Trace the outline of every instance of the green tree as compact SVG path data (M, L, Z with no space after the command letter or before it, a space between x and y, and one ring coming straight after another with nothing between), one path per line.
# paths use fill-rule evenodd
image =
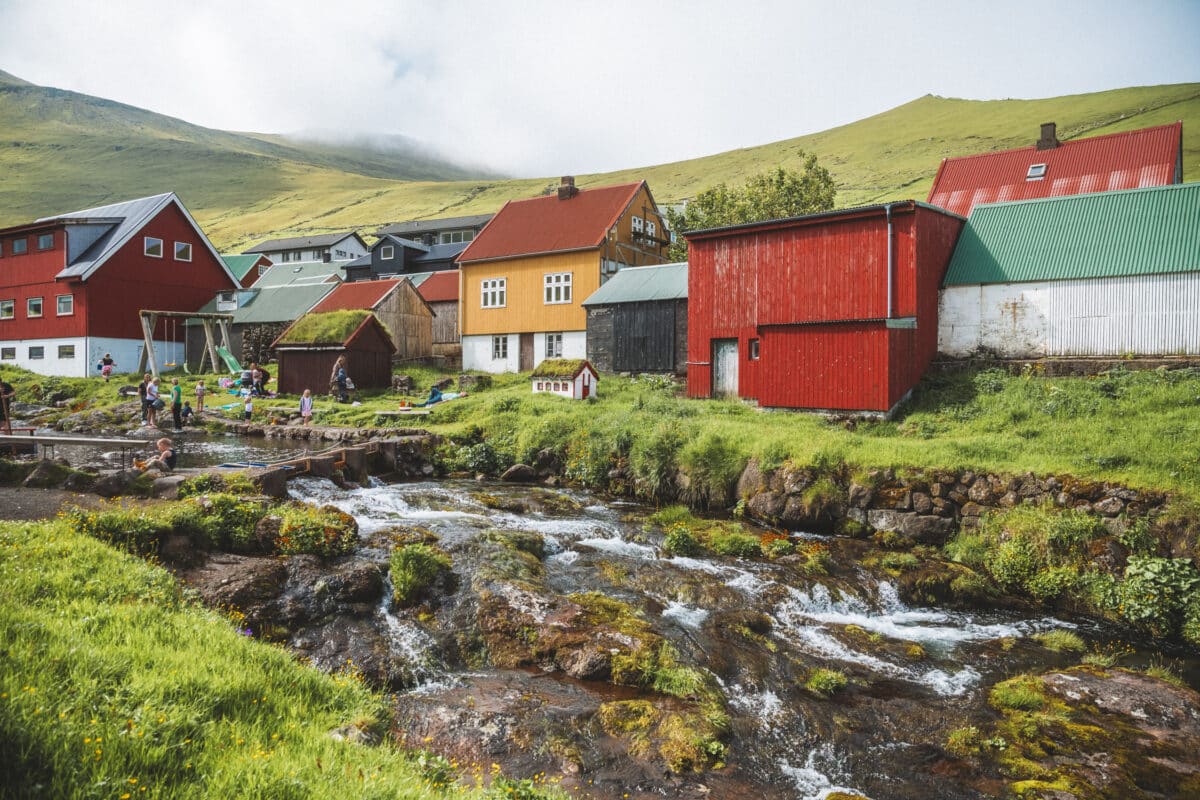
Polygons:
M668 224L677 237L669 252L672 261L687 260L687 243L682 234L688 231L798 216L833 209L835 193L834 182L828 171L819 165L815 155L803 155L802 169L791 170L780 167L749 177L742 186L733 188L721 183L703 191L689 201L682 210L668 208L666 212Z

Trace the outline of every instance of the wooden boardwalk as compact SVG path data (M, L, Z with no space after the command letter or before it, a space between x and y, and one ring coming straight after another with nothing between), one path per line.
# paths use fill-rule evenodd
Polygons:
M0 434L0 446L9 446L26 448L30 446L41 447L42 457L53 458L55 446L79 446L107 448L120 450L122 455L122 465L124 466L127 460L132 464L132 454L137 451L146 449L154 443L153 439L81 437L36 434L32 432L26 434Z

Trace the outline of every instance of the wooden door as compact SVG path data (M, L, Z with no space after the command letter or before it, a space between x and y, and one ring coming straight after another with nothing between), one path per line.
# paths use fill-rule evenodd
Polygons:
M519 341L519 364L518 371L523 372L531 371L534 367L534 333L521 333Z
M712 388L712 394L715 398L719 396L734 397L738 396L738 339L718 339L712 341L712 367L713 371Z

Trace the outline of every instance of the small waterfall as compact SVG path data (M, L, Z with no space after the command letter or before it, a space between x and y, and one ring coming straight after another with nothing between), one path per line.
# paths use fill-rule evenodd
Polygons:
M432 637L414 622L397 617L392 610L393 587L390 574L384 580L384 596L376 610L377 616L383 621L390 658L394 664L402 665L404 673L410 677L412 691L428 691L450 687L455 682L450 678L447 668L437 655L436 644Z

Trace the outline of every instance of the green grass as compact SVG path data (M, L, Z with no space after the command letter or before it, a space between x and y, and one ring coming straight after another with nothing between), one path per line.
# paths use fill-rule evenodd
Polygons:
M108 100L6 81L0 75L0 130L21 147L4 147L2 163L9 178L0 188L0 225L16 224L51 214L172 190L178 193L220 250L238 250L264 238L357 229L369 232L396 220L495 212L506 200L536 196L558 184L555 177L500 179L446 163L359 143L339 146L212 130ZM837 206L846 207L892 199L925 198L942 158L1032 144L1043 121L1056 120L1062 141L1184 120L1183 158L1185 179L1194 181L1200 169L1200 83L1131 88L1048 99L978 101L925 96L866 119L818 133L684 161L576 177L581 188L647 179L660 203L677 202L721 182L737 184L769 167L800 168L802 152L814 153L837 181Z
M354 333L367 317L374 315L370 310L340 310L330 312L305 314L288 329L280 341L289 344L343 344Z
M422 798L430 796L429 780L417 762L389 743L371 746L336 740L329 733L346 727L383 734L388 725L384 698L366 689L349 664L346 673L330 676L300 665L283 650L241 636L228 619L188 604L168 572L69 530L63 521L0 527L0 642L0 739L6 742L0 781L13 795L76 798L160 797L183 798L269 797L288 798ZM451 787L444 797L465 796Z
M1048 649L1057 652L1082 652L1086 650L1086 645L1080 636L1070 631L1062 630L1054 630L1036 634L1032 637Z

